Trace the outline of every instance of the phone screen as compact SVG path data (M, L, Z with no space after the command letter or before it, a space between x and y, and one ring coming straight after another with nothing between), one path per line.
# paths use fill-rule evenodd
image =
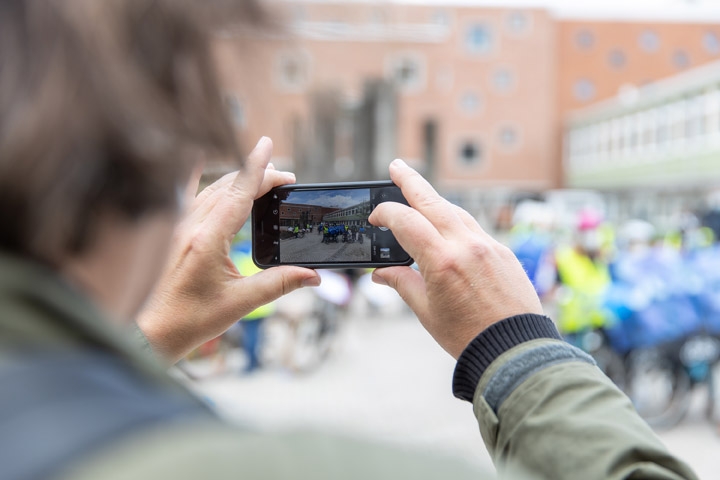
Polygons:
M273 190L256 202L253 211L253 255L258 266L297 265L324 268L405 265L411 264L413 259L402 249L389 229L375 227L369 224L368 217L378 204L389 200L407 204L398 187L389 182L370 182L359 184L301 185L281 187Z

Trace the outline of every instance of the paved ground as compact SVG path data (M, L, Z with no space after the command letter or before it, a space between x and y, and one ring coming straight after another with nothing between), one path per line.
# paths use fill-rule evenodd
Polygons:
M315 233L308 233L302 238L296 238L292 237L281 241L280 248L280 257L282 262L327 262L350 261L371 261L371 243L367 238L362 244L358 242L350 243L346 243L342 242L342 237L338 237L338 242L322 243L322 236Z
M280 370L267 371L248 377L230 375L201 382L196 388L215 402L218 410L231 420L249 422L264 428L312 428L352 435L440 454L456 456L475 465L481 470L492 471L492 465L485 450L469 405L453 398L449 390L454 362L424 331L410 314L398 307L386 307L384 316L370 315L364 306L355 308L352 317L348 319L335 354L316 372L302 376L295 376ZM711 480L719 478L716 461L720 453L720 439L702 418L704 392L700 391L695 394L692 412L681 425L668 432L660 432L660 437L670 449L693 466L702 479ZM238 368L243 359L238 355ZM296 296L297 301L307 300Z

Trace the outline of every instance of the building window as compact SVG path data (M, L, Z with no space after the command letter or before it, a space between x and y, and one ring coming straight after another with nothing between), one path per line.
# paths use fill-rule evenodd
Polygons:
M246 127L246 117L244 105L240 101L234 94L230 94L225 96L225 103L229 113L231 119L236 126L242 128Z
M514 11L509 13L506 19L506 24L507 28L511 33L516 34L521 34L525 33L529 30L531 23L530 17L527 13L519 11Z
M442 91L446 93L450 92L453 88L454 82L454 74L452 68L448 66L446 67L442 67L437 69L435 76L435 80L437 88Z
M506 92L510 90L514 87L515 83L515 79L514 74L509 70L505 69L501 69L494 72L491 79L493 87L498 91L502 92Z
M646 150L653 148L655 140L655 110L651 110L644 112L643 117L641 135L641 148Z
M705 109L705 114L706 118L705 122L706 132L708 134L714 135L716 130L720 127L720 123L718 120L718 116L720 113L720 93L715 86L715 88L706 94Z
M588 79L579 79L574 83L573 88L573 94L576 99L580 101L585 102L592 100L595 96L596 92L596 88L594 83Z
M306 12L304 6L300 5L294 5L292 9L292 17L295 22L301 22L306 20Z
M450 17L448 12L444 10L438 10L432 13L431 22L436 25L445 26L450 26Z
M686 117L685 104L684 100L678 100L669 106L671 130L670 133L670 138L673 140L680 141L685 138L685 121Z
M573 132L571 139L571 147L574 153L575 160L581 159L583 155L583 132L581 128L576 128Z
M355 170L355 165L353 160L348 157L344 156L335 159L334 166L334 171L336 175L340 178L345 179L351 177Z
M577 32L575 36L575 44L579 49L584 50L588 50L593 47L595 42L595 38L592 32L588 30L582 30Z
M690 59L688 54L683 50L678 50L673 53L672 60L673 65L678 69L684 69L690 66Z
M606 160L609 159L612 153L613 145L613 140L612 121L604 121L601 125L601 132L602 136L601 139L602 145L601 150L603 154L603 158Z
M640 143L640 139L641 121L639 113L626 117L626 123L625 127L628 140L627 142L629 151L630 153L634 153L638 150Z
M610 133L608 130L607 122L600 122L595 124L595 138L596 160L599 162L606 158L608 144L608 140Z
M625 154L625 141L623 125L623 117L619 117L612 120L611 124L613 140L613 147L614 157L619 157Z
M685 112L686 116L685 121L685 138L691 140L697 137L704 135L706 126L705 113L703 109L704 103L703 104L704 98L700 96L696 96L687 100Z
M278 58L276 66L277 70L277 76L280 87L286 90L300 90L306 87L310 80L310 56L305 52L299 52L288 52L281 54Z
M465 44L468 51L474 54L486 54L493 48L493 36L490 28L483 24L474 24L467 29L465 37Z
M370 15L370 23L374 25L379 26L385 25L388 21L387 14L384 10L377 8L373 9Z
M624 67L626 63L626 55L622 50L618 49L613 49L608 55L608 62L612 67L616 69L620 69Z
M482 148L479 142L472 140L465 140L460 143L460 146L458 152L458 160L461 165L466 166L474 166L480 163L482 159Z
M515 148L519 145L520 140L518 131L514 127L510 126L504 126L499 130L498 135L498 140L499 144L503 149L507 150L511 150Z
M334 33L339 33L341 34L347 31L349 26L348 22L340 18L336 17L331 19L327 22L327 27Z
M424 71L423 64L420 57L416 55L402 55L391 59L390 63L389 76L396 85L402 90L406 92L411 91L416 91L421 89L424 83Z
M416 62L409 59L404 59L399 62L394 72L394 79L402 86L410 85L418 81L419 73L419 68Z
M659 114L656 118L656 124L655 141L658 146L663 146L669 139L669 120L670 108L668 107L660 109Z
M461 111L465 113L470 115L477 114L480 109L481 105L481 101L479 96L473 92L466 92L461 96L459 104Z
M717 55L720 51L720 40L717 35L713 32L705 32L703 36L703 45L705 49L709 54L713 55Z
M650 30L646 30L639 35L638 42L639 46L646 52L654 52L658 50L660 46L660 38L656 32Z

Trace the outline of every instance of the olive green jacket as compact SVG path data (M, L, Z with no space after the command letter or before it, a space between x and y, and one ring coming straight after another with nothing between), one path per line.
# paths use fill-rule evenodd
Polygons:
M523 479L619 479L624 478L695 479L689 468L672 456L635 412L627 398L591 363L570 357L560 360L552 351L565 349L563 342L535 339L504 353L486 370L475 392L474 407L481 434L502 478ZM493 474L482 474L459 461L422 455L360 441L312 433L263 433L225 425L208 413L177 415L167 421L136 424L108 440L61 461L50 477L75 480L255 478L268 479L436 479L493 478ZM174 397L181 397L191 404L196 401L190 392L170 378L142 345L142 337L114 326L85 297L45 267L0 255L0 382L5 368L30 357L49 354L60 356L85 351L99 352L120 362L140 389L152 386ZM26 441L17 450L32 456L38 442L48 442L47 431L42 439L32 439L36 423L8 409L4 394L20 387L11 382L0 386L0 419L0 479L5 465L20 461L43 463L45 458L3 458L3 440ZM50 432L62 441L65 432Z

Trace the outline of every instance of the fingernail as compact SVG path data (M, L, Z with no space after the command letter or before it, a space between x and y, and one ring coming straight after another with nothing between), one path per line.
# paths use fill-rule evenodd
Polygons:
M296 178L295 174L292 172L283 172L283 175L288 178L292 179L294 181Z
M399 159L396 159L391 162L391 166L398 167L407 167L407 165L403 160L398 158Z
M267 166L267 169L270 169L275 170L275 167L273 163L271 162L269 162Z
M307 278L302 281L302 286L305 287L316 287L320 285L321 284L321 280L318 274L317 276Z
M271 139L268 138L270 137L264 136L262 136L257 143L255 147L256 148L260 147L262 145Z

